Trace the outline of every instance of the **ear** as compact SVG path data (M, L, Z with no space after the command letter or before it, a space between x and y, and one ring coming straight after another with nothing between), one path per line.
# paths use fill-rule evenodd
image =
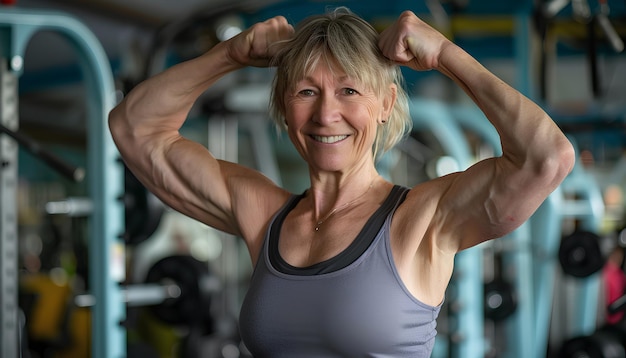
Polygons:
M382 101L382 111L379 121L381 124L385 123L390 116L395 105L397 97L397 88L396 84L390 84L388 90L384 94Z

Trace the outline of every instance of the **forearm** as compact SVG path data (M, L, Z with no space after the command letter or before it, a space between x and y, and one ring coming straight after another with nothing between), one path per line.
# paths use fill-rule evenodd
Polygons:
M444 48L439 59L438 70L455 81L481 109L500 135L504 157L512 161L514 165L521 166L533 161L540 165L553 156L568 155L563 153L570 151L570 143L550 117L536 104L500 79L485 68L472 57L456 45L450 44Z
M110 121L112 126L122 126L134 130L151 131L177 130L182 126L189 111L198 97L214 83L227 73L236 70L241 67L230 62L225 53L225 47L218 43L212 50L197 58L174 66L157 75L146 80L133 89L119 105L111 112Z
M147 80L134 89L129 95L110 115L112 128L126 124L131 129L136 129L143 135L147 133L160 133L166 131L177 131L183 124L189 111L199 96L210 86L226 74L246 66L267 67L276 49L273 45L291 37L294 29L283 16L278 16L254 25L245 31L227 41L219 43L202 56L175 66L154 77Z

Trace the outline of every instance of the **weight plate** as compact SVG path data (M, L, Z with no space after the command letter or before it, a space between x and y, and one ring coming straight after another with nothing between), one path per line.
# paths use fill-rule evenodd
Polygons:
M177 255L163 258L154 264L149 270L146 277L146 283L175 283L180 287L181 293L179 297L174 299L168 299L159 305L151 306L151 310L157 318L169 324L189 326L199 324L205 325L211 321L210 310L210 295L205 292L201 286L201 282L206 281L206 277L210 275L207 264L200 261L190 256Z
M494 279L494 280L484 285L484 312L485 318L489 319L495 322L501 321L507 318L513 314L517 307L517 302L512 285L503 279Z
M574 233L562 238L559 249L558 255L560 264L564 272L568 275L581 278L587 277L599 271L604 266L605 260L600 248L600 237L592 232L584 231L575 231Z

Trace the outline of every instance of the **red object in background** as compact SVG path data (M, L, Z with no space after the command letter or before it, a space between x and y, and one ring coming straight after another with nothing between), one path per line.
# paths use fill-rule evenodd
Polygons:
M14 5L16 2L16 0L0 0L0 4L5 5Z
M605 287L605 305L609 305L626 293L626 274L622 269L621 263L622 263L624 252L622 248L618 248L612 252L606 263L602 273ZM625 312L619 312L614 314L607 314L606 322L610 324L615 324L621 321L624 318Z

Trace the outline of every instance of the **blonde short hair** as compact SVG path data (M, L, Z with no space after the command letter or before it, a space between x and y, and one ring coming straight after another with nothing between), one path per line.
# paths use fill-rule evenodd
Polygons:
M285 129L285 94L293 90L293 86L314 70L319 61L323 60L332 68L332 64L337 64L347 75L374 90L378 96L385 95L391 83L397 85L397 99L389 117L384 125L379 126L373 148L374 157L381 155L400 141L410 131L411 123L409 116L407 95L403 87L403 77L398 65L386 58L378 47L378 32L367 22L353 13L345 7L340 7L323 14L311 16L303 20L297 25L294 37L288 41L280 44L280 49L274 59L276 69L270 103L270 114L280 128Z

